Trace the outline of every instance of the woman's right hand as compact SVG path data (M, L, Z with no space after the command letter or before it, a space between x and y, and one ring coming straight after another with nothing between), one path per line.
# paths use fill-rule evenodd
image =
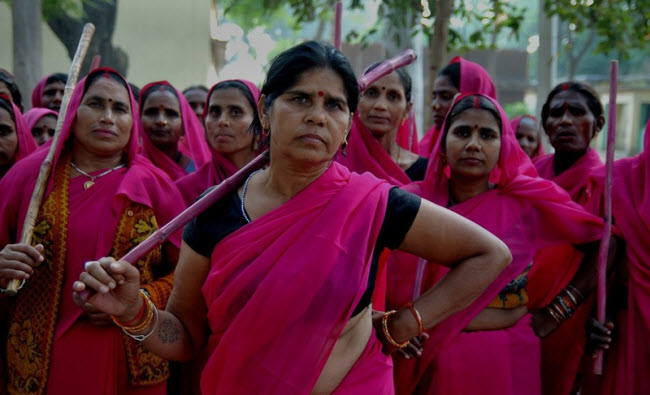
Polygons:
M91 307L100 312L108 314L123 322L127 322L138 314L143 302L139 296L140 284L139 271L126 261L116 261L109 256L96 261L90 261L85 264L85 270L81 273L78 281L73 284L74 293L73 297L76 304L87 309Z
M43 245L39 244L34 247L30 245L22 243L16 244L7 244L0 252L0 287L6 289L9 283L12 279L25 280L29 278L33 273L33 269L44 261L43 253L44 249Z

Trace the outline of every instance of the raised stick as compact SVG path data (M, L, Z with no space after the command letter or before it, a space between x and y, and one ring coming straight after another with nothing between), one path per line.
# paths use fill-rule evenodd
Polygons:
M606 165L605 166L606 172L604 197L605 211L605 225L599 251L598 270L597 301L597 317L600 322L605 324L606 318L606 288L607 264L612 224L612 185L616 130L616 109L617 87L618 64L617 60L612 60L610 64L610 84L607 138ZM601 375L603 368L603 350L598 350L596 360L594 366L594 374Z
M359 90L364 91L370 85L384 76L399 68L406 66L416 60L417 56L416 52L412 49L403 51L394 57L386 60L369 72L359 78Z
M341 28L342 30L342 1L337 1L335 7L335 14L334 37L334 45L337 50L341 51L342 49Z
M35 187L30 202L24 223L21 238L21 243L28 244L32 243L33 230L50 172L51 172L52 162L66 114L68 104L77 81L82 63L95 30L94 24L87 23L84 27L74 58L73 58L60 109L55 131L49 151L41 166ZM15 296L21 283L21 279L12 279L7 288L6 293L11 296Z

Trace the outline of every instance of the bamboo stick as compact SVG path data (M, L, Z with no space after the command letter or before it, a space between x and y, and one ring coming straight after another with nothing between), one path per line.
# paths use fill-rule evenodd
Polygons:
M35 187L30 202L24 223L21 238L21 243L27 244L31 244L33 235L33 231L49 176L51 171L52 163L66 114L68 105L77 81L84 58L86 54L95 29L93 24L87 23L84 27L74 58L73 58L60 109L55 131L49 151L41 166ZM21 283L20 279L12 279L7 288L6 293L11 296L15 296Z

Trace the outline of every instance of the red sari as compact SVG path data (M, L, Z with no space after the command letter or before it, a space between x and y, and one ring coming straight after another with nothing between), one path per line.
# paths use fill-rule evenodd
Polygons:
M159 223L164 224L181 211L180 196L169 178L138 154L139 147L136 115L125 152L125 166L98 179L86 190L83 184L88 180L83 176L69 179L71 157L69 141L72 137L72 127L84 92L85 78L77 86L71 98L53 163L53 174L49 180L34 231L34 242L45 245L45 262L39 266L15 299L10 300L9 333L7 340L7 365L10 391L21 393L67 393L73 385L76 391L91 394L164 393L168 371L167 362L153 355L114 326L100 327L91 325L84 317L81 309L72 301L72 284L84 269L84 262L104 256L122 256L154 231ZM0 199L0 245L17 242L20 236L29 201L23 197L31 195L39 169L48 151L43 149L14 166L0 184L1 190L12 191ZM173 269L180 240L179 235L173 235L172 240L175 246L164 249L158 248L134 264L140 269L143 285L159 308L164 308L171 289ZM131 106L135 109L136 103L131 95Z
M459 94L470 93L477 93L485 95L492 98L497 99L496 89L488 72L482 66L477 63L469 61L459 56L455 56L450 63L460 62L460 83ZM420 141L419 148L419 154L426 157L430 156L438 139L441 132L434 124L426 133Z
M513 261L471 306L449 318L428 332L431 338L425 343L422 357L410 361L394 355L396 388L398 394L467 394L471 393L492 394L540 394L539 360L540 345L529 324L529 315L523 318L512 327L503 330L468 332L462 331L471 320L488 305L505 285L520 275L532 261L536 250L545 246L596 240L602 233L602 221L586 212L572 201L566 193L554 184L538 177L530 160L520 148L504 112L494 99L490 99L500 111L503 126L499 162L489 178L497 180L497 186L466 201L452 206L451 210L475 222L499 237L511 249ZM448 269L432 263L422 267L418 258L398 251L390 257L388 267L388 309L400 308L434 285L447 273ZM441 135L431 157L424 181L412 184L404 188L440 205L447 205L449 197L449 170L439 147L442 141ZM525 290L522 294L520 305L526 305ZM418 274L418 267L424 268L424 273Z
M214 249L210 271L202 289L208 311L207 316L211 331L208 347L210 356L202 375L201 388L203 393L218 394L310 394L341 332L366 288L372 254L383 219L390 185L368 174L359 175L334 162L322 175L286 203L228 235ZM373 334L363 355L349 372L334 393L380 394L389 393L392 386L392 372L387 356L382 354Z
M170 87L175 90L181 112L181 116L183 125L184 135L179 142L179 151L186 155L193 161L194 165L197 169L210 161L210 152L204 136L205 132L201 124L183 94L166 81L156 81L148 84L141 89L139 107L142 109L144 104L142 100L146 91L158 85L165 85ZM140 133L142 138L143 154L156 166L165 172L172 180L176 180L188 174L187 170L182 167L154 145L146 133L142 130Z

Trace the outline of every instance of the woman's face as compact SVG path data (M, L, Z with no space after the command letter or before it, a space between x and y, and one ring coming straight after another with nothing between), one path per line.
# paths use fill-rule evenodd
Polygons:
M586 152L592 139L604 124L604 117L595 117L587 105L587 99L580 93L570 90L564 90L555 95L549 104L549 110L548 117L544 125L545 132L548 136L551 144L557 152L563 152L582 153Z
M110 78L101 77L92 84L82 98L73 126L74 143L80 152L84 152L93 157L108 157L120 155L128 143L133 122L130 98L127 89L118 82Z
M434 121L436 128L441 129L447 112L453 103L454 97L460 92L458 90L447 76L441 75L436 78L432 94L432 108Z
M206 135L209 143L216 151L228 156L237 152L244 151L252 151L254 135L247 131L253 120L254 115L254 111L250 103L239 89L235 88L226 88L214 90L209 100L208 111L205 118Z
M289 88L275 100L268 110L264 105L264 97L260 101L258 107L262 123L270 126L271 134L271 151L274 158L280 157L301 166L313 166L331 161L350 130L352 120L342 79L337 73L328 68L315 68L302 73L296 84Z
M410 109L410 105L407 101L405 95L404 87L397 73L393 72L376 81L363 92L358 105L358 115L365 126L378 138L390 133L396 134L400 124L407 116Z
M465 179L489 179L489 175L498 162L501 145L501 133L497 122L493 115L486 110L473 108L464 111L456 117L450 127L446 137L445 150L445 158L450 167L452 176Z
M4 82L0 81L0 95L2 95L6 96L9 100L13 100L10 89L9 88Z
M32 135L39 146L42 145L48 141L53 137L55 131L57 119L52 115L46 115L41 117L31 130Z
M55 111L60 111L61 104L63 99L65 84L60 81L55 81L48 84L44 86L43 95L41 100L44 108L48 108Z
M173 93L154 87L154 92L150 93L143 104L141 121L145 132L151 140L153 144L161 150L176 149L180 139L184 134L180 105L179 101Z
M540 136L537 124L533 119L524 116L520 121L515 134L518 142L520 146L527 155L532 158L540 143Z
M18 146L18 139L14 121L13 121L9 112L5 108L0 108L0 167L8 167L14 164Z
M190 105L193 111L199 119L203 119L203 113L205 105L207 98L207 93L201 89L194 89L187 91L184 95L186 99Z

